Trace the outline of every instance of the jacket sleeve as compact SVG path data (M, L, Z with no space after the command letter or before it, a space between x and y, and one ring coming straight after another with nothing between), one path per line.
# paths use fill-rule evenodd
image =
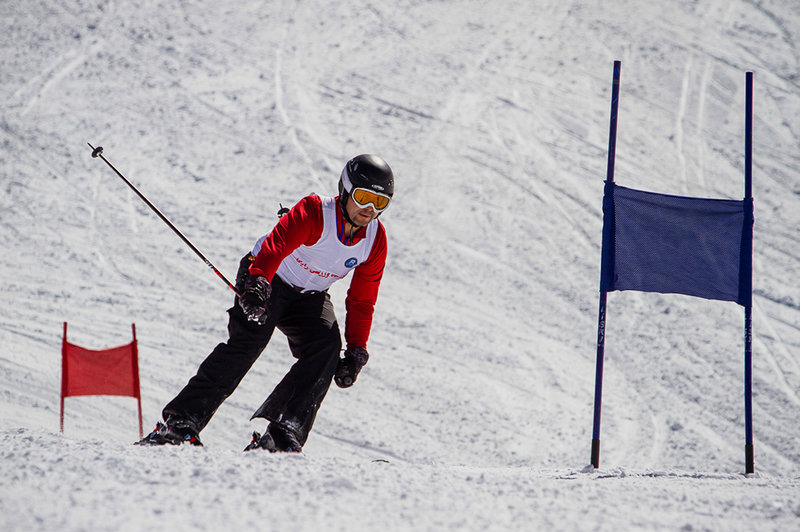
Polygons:
M371 327L374 309L384 269L387 252L387 239L383 225L379 223L379 228L371 251L367 260L355 268L345 303L346 307L345 338L347 347L361 347L366 349Z
M256 244L255 259L249 269L251 275L261 275L265 277L271 282L281 262L290 254L301 245L312 245L318 241L322 233L323 226L322 203L321 198L315 195L310 195L300 200L288 213L281 217L271 232L260 239L260 245Z

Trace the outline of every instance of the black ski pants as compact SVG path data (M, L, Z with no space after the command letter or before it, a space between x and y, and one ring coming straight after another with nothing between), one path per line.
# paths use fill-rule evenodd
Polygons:
M319 408L330 386L338 361L342 345L341 336L330 297L327 292L301 293L275 275L271 284L272 290L269 302L267 321L262 325L247 319L237 301L229 311L228 342L218 344L201 364L197 372L178 395L164 407L162 414L166 421L177 418L192 422L199 432L204 428L223 401L230 396L265 348L276 327L287 336L292 355L297 359L293 366L251 418L262 418L282 424L294 432L301 444L305 444ZM243 259L240 268L240 276L249 264L249 260Z

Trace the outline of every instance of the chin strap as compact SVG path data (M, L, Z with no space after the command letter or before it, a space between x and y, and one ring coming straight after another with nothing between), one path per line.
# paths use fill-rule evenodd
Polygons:
M349 193L343 192L340 196L339 206L343 219L353 227L359 227L349 216L347 212L346 207L347 200L349 197Z

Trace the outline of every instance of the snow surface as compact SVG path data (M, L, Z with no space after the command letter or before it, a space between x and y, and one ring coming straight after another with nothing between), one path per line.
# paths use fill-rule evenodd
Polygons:
M616 1L559 0L344 2L323 1L7 0L0 2L0 271L3 281L0 309L0 530L800 530L800 177L800 4L796 0ZM115 397L69 398L64 435L58 432L61 324L68 320L70 341L95 349L126 343L136 322L146 431L224 333L231 292L91 151L86 142L104 146L107 156L230 278L252 243L275 223L275 211L308 193L331 194L345 160L363 151L381 154L397 175L396 201L383 216L391 249L370 343L371 361L352 390L331 389L303 454L287 456L240 452L261 424L247 420L292 363L286 343L279 334L203 433L204 448L138 448L135 400ZM602 181L605 177L612 61L623 61L616 180L627 187L704 197L742 198L745 70L755 71L754 415L756 475L744 475L743 348L741 306L674 295L610 293L600 470L589 468L600 255ZM331 290L341 319L347 281Z

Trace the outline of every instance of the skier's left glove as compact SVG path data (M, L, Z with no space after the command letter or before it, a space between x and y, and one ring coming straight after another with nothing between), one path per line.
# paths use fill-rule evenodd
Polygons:
M261 326L265 323L268 317L268 304L271 293L271 286L269 282L265 277L258 275L252 275L244 279L242 290L239 299L239 304L249 321L253 321L258 322Z
M351 347L345 350L343 358L339 360L334 377L335 384L341 388L348 388L354 384L359 373L363 366L367 363L369 356L366 349L359 347Z

